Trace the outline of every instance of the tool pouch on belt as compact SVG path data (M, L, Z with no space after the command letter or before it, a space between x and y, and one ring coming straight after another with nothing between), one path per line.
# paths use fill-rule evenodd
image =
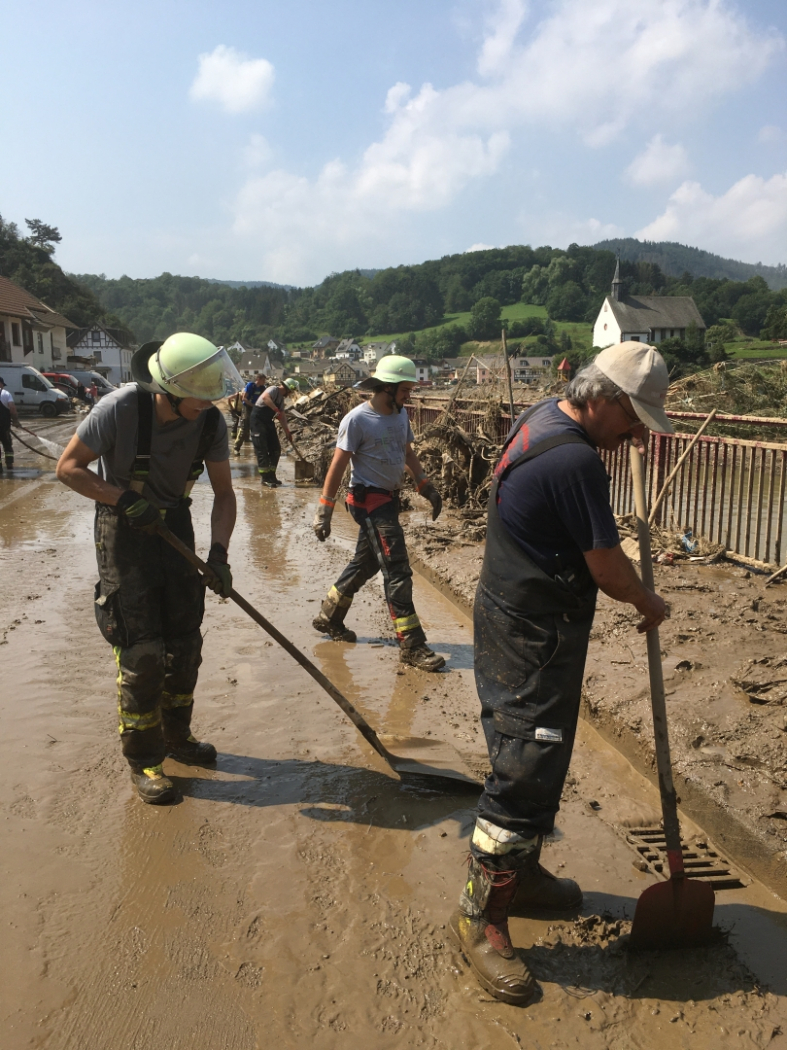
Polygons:
M117 590L102 595L102 585L100 581L95 584L94 595L94 606L96 621L102 635L111 645L124 647L127 643L126 633L119 608L119 595Z

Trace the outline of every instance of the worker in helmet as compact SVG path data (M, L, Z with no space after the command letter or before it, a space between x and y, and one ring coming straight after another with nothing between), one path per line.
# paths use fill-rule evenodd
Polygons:
M347 507L360 528L355 554L328 594L313 622L315 629L339 641L355 642L356 634L343 623L357 591L378 572L382 571L386 598L400 648L400 661L426 671L439 671L446 660L430 649L412 600L412 574L403 531L399 521L399 492L405 468L412 476L418 492L431 503L433 521L443 508L441 496L424 472L412 446L414 438L404 406L416 384L415 365L409 358L391 354L380 359L373 375L355 386L372 391L372 397L349 412L340 423L335 453L325 479L313 528L318 539L323 542L330 534L335 497L348 463L352 465Z
M283 484L277 477L276 472L281 453L281 445L276 427L276 420L278 420L287 438L292 439L284 409L286 396L299 390L298 382L294 379L282 380L268 387L257 397L251 414L250 427L252 443L256 452L261 483L266 487L275 488Z
M190 728L202 643L200 631L204 608L204 581L218 594L228 595L232 584L227 552L237 513L231 478L226 422L214 403L242 388L243 382L227 353L198 335L180 332L162 342L147 342L133 355L131 369L135 383L107 393L80 425L57 464L57 477L68 486L96 503L95 534L99 579L95 593L95 612L100 631L113 648L118 668L119 739L140 799L148 803L164 803L176 799L175 785L162 771L166 753L185 764L212 764L218 756L214 745L196 740ZM189 492L205 465L214 496L208 561L213 576L205 579L157 533L161 522L193 550L194 544ZM98 459L97 473L89 468Z

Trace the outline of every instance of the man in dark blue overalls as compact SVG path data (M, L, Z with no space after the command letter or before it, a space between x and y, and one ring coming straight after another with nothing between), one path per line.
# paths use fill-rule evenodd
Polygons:
M543 838L553 830L575 736L586 656L598 588L617 601L632 603L643 618L637 628L642 633L660 625L667 611L663 599L645 587L622 549L608 497L609 478L596 449L613 450L631 439L641 448L646 428L672 433L664 408L669 373L658 351L644 344L632 341L606 349L566 387L565 398L542 401L518 418L495 470L489 505L485 556L474 607L475 676L492 771L486 781L471 841L468 878L449 929L483 987L497 999L523 1006L537 995L537 984L510 941L508 913L577 908L583 900L579 886L570 879L557 879L538 864Z

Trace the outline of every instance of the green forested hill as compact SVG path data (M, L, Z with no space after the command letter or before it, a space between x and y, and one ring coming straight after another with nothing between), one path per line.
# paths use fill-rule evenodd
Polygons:
M595 248L620 253L622 259L632 262L654 263L668 276L679 277L686 271L694 277L704 277L737 281L746 281L755 276L763 277L771 290L777 291L787 287L787 265L769 266L761 263L751 264L725 258L700 249L673 242L645 242L630 238L604 240L596 244Z

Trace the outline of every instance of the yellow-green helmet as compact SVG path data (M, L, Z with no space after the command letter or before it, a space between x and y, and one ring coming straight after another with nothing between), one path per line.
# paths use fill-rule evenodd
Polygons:
M402 382L417 383L416 367L413 361L407 357L396 355L385 355L378 361L375 372L367 378L355 385L360 389L375 389L381 385L396 385Z
M145 344L132 356L131 369L134 380L145 389L155 393L165 393L178 398L194 398L206 401L216 401L242 389L245 384L224 347L218 348L206 339L193 333L177 332L163 342L153 341Z
M288 390L292 391L296 391L300 389L298 381L293 378L290 378L284 381L284 385Z

